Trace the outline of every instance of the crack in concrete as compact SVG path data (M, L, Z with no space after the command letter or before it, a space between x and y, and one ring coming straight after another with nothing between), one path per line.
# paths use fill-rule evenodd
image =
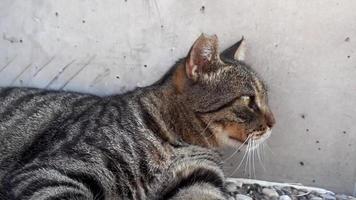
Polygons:
M39 73L47 66L54 60L55 56L52 57L42 66L34 73L33 77L37 76L38 74Z
M47 84L45 88L47 89L48 88L55 82L66 69L76 61L74 58L73 60L64 66L51 81Z
M10 84L12 86L24 73L26 71L31 67L32 63L31 63L27 65L15 78Z
M62 87L60 87L60 90L64 89L78 74L82 71L95 59L96 55L93 55L88 61L88 62L84 64L81 68L68 79Z
M13 58L0 69L0 73L4 70L16 59L17 55L16 54Z

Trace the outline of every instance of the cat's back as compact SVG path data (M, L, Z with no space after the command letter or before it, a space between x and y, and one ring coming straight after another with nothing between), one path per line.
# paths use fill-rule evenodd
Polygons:
M27 128L23 130L28 133L32 131L32 128L39 126L45 126L49 123L53 123L53 120L57 119L61 119L80 112L86 109L100 100L100 98L92 95L76 93L74 92L54 91L32 88L20 88L15 87L11 88L0 88L0 137L3 137L6 131L16 132L16 128Z
M39 140L41 136L45 132L52 133L66 121L80 115L91 106L97 103L102 98L91 95L69 92L51 91L42 89L9 87L10 88L0 88L0 172L9 166L16 158L17 154L27 147L34 141Z

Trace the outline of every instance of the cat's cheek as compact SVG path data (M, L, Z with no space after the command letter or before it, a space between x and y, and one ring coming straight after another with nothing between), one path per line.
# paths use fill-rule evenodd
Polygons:
M216 139L219 146L223 146L238 147L245 142L248 136L245 130L245 126L235 123L230 123L228 124L224 124L226 125L219 124L215 126L213 131Z

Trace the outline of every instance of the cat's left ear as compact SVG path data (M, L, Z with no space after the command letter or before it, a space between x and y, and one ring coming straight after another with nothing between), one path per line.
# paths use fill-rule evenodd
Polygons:
M223 51L220 55L221 58L232 59L240 61L244 61L245 59L246 52L247 48L246 46L246 42L243 36L242 39L230 47Z
M204 34L200 34L202 35L196 40L191 48L187 57L185 65L187 77L192 80L196 81L199 77L208 72L214 70L213 67L214 67L213 63L219 61L218 43L218 39L216 35L209 36Z

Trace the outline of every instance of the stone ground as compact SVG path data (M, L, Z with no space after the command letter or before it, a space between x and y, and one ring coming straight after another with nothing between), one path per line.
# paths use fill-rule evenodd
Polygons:
M229 179L228 178L227 189L231 195L230 199L233 200L356 200L356 197L346 195L342 194L336 194L330 191L319 188L303 186L299 184L291 184L277 183L247 179L238 179L233 178Z

